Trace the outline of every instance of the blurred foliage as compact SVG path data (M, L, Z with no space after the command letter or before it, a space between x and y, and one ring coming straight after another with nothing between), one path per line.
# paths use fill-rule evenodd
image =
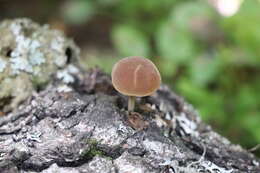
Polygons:
M227 136L233 141L241 144L248 148L252 147L260 143L260 82L259 78L260 72L260 2L257 0L247 0L243 2L239 11L234 15L230 17L222 17L213 6L205 0L100 0L83 0L81 1L71 1L66 5L67 10L64 14L65 19L70 22L78 24L83 21L95 20L97 16L111 19L110 30L110 39L115 52L109 55L105 53L97 52L95 56L87 53L86 63L88 66L99 65L109 73L114 62L118 60L113 57L122 57L136 55L140 55L148 57L154 61L158 66L162 74L164 82L169 84L176 92L183 96L193 104L198 109L201 114L203 119L211 124L218 131Z
M73 24L80 24L87 20L91 18L95 11L94 5L89 1L68 1L68 3L66 3L62 11L66 23L67 22Z
M135 28L127 25L118 25L120 26L115 26L112 31L112 40L114 44L115 47L122 56L127 56L132 55L134 49L135 54L138 55L147 57L148 56L150 51L149 44L148 40L142 32Z

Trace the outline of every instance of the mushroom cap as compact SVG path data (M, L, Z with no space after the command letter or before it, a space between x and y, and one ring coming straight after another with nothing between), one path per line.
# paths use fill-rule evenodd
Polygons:
M121 93L125 95L132 96L146 96L150 95L156 91L160 86L161 82L161 77L159 72L157 68L153 63L153 62L148 59L141 57L135 56L131 56L133 57L129 57L122 59L115 64L112 70L112 83L115 89Z

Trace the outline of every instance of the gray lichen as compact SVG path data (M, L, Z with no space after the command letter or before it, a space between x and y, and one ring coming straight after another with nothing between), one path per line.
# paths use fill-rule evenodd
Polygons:
M0 73L1 73L5 70L6 66L7 63L5 63L7 62L2 59L0 59Z
M29 97L36 88L41 88L53 79L51 76L57 74L57 78L61 80L65 83L72 83L74 80L73 74L77 73L77 67L73 65L79 57L79 50L73 42L73 41L65 37L62 32L55 30L51 30L47 25L41 26L28 19L22 18L23 19L7 20L0 23L0 33L2 33L0 39L0 110L5 111L16 108L19 104L22 101Z

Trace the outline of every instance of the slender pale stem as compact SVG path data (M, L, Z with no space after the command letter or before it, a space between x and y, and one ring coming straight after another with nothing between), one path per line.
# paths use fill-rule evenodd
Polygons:
M128 111L134 111L135 105L135 96L129 96L128 101Z

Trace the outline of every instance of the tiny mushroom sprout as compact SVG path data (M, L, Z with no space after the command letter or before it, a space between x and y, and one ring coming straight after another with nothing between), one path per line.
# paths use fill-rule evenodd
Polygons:
M151 95L160 87L161 81L161 77L159 72L156 66L149 59L137 56L133 56L131 57L127 57L120 60L113 66L112 73L112 83L115 89L122 94L126 95L129 97L128 102L128 111L134 111L135 103L135 97L142 97Z

